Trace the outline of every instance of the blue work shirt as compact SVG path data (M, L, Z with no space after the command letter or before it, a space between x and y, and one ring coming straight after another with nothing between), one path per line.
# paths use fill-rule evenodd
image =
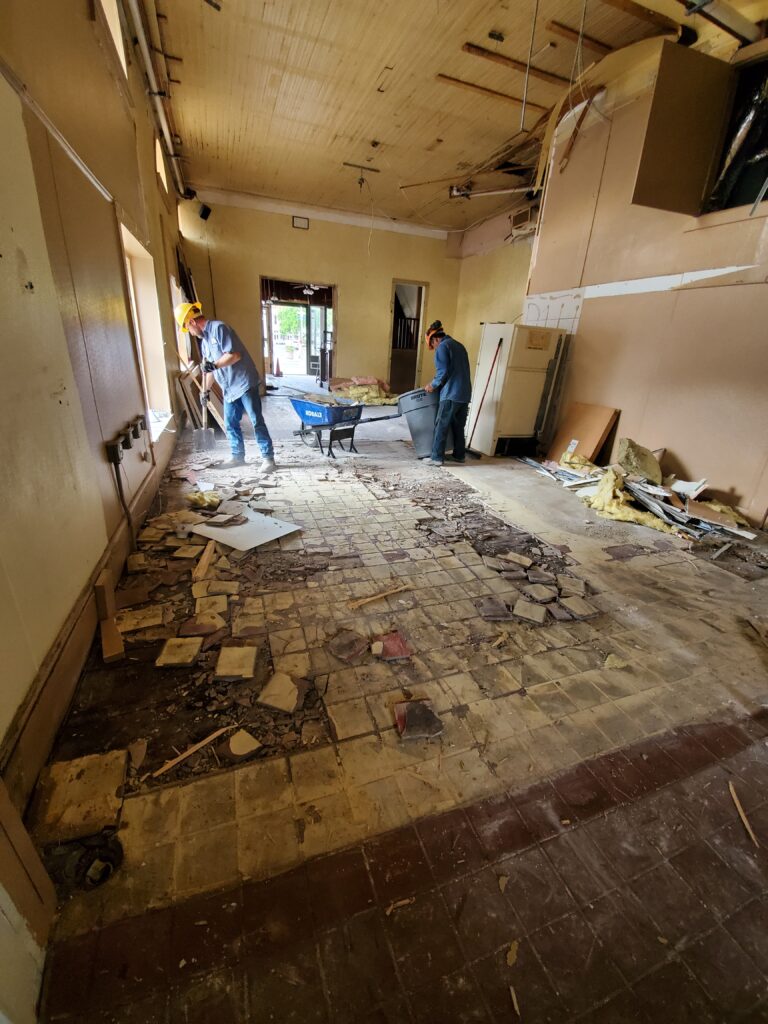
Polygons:
M240 360L234 364L219 368L214 371L214 378L221 388L225 402L232 403L260 383L260 375L250 355L241 340L233 329L222 321L208 320L205 326L201 340L201 350L203 359L215 362L225 354L235 352L240 354Z
M470 403L472 393L469 362L466 350L462 344L447 334L434 351L436 368L436 374L430 385L439 392L440 401L450 400L462 403Z

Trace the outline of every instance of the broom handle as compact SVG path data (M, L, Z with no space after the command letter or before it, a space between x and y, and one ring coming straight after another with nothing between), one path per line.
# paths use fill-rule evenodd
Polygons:
M486 383L472 430L470 437L467 443L467 447L470 448L487 392L496 363L504 340L500 338L493 358Z

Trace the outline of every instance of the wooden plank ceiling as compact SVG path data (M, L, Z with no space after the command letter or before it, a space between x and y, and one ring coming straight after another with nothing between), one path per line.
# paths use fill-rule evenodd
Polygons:
M442 75L511 96L523 96L525 73L462 49L469 42L522 62L527 61L534 0L218 0L220 10L205 0L145 0L158 42L165 53L182 59L168 62L172 114L181 143L184 177L194 188L216 188L451 229L460 228L515 204L516 196L449 200L448 181L403 190L402 186L441 178L460 184L520 131L521 109L514 102L438 78ZM584 0L540 0L534 42L535 62L536 67L571 80L578 47L546 24L552 21L579 30ZM614 49L659 31L656 27L599 0L588 0L584 32ZM525 124L528 129L560 97L565 85L530 76ZM471 177L477 189L526 184L527 178L497 172ZM344 161L370 168L360 188L358 172ZM594 50L582 49L582 67L595 60ZM488 37L502 32L503 43Z

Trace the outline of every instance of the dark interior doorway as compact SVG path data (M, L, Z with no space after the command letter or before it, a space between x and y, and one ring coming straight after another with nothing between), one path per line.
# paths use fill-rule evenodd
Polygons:
M394 394L401 394L411 390L415 387L418 365L419 343L424 302L425 286L409 282L395 281L393 290L390 374L390 391Z

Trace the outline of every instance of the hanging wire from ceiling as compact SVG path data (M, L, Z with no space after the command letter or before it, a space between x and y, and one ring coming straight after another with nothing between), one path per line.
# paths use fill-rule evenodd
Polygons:
M530 68L533 57L533 50L535 35L538 12L539 0L534 0L534 7L528 57L526 67L521 112L520 130L524 130L524 125L526 110Z

